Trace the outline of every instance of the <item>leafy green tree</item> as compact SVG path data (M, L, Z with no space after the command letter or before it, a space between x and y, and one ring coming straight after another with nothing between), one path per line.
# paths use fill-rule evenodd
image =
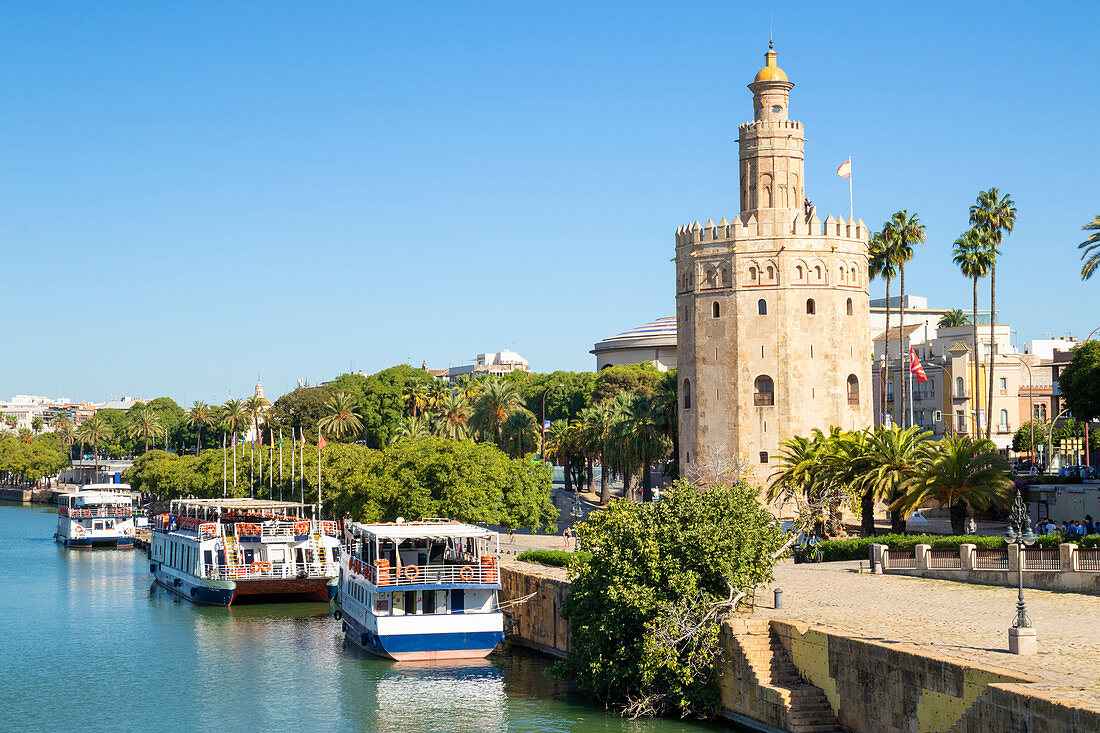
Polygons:
M973 370L973 385L970 391L973 393L975 412L980 403L976 392L979 384L979 354L977 330L978 279L987 276L993 264L994 255L991 251L987 234L982 230L973 228L963 233L954 243L953 260L964 276L971 278L973 291L972 344L971 363ZM981 428L975 414L975 437L981 438Z
M534 415L541 419L542 413L542 397L546 394L545 417L552 423L577 419L580 412L591 404L597 376L594 372L576 372L557 371L546 374L531 374L521 387L521 391L526 408Z
M356 410L355 402L351 394L346 392L336 392L326 404L327 414L318 422L319 428L340 440L346 436L354 439L361 432L363 424Z
M1087 421L1100 417L1100 341L1088 341L1076 347L1072 360L1061 372L1058 377L1058 385L1065 405L1076 418Z
M613 399L619 394L623 392L638 396L653 397L664 375L651 363L647 362L642 364L612 366L601 370L596 375L591 400L593 404Z
M274 427L292 430L298 435L316 436L318 431L318 423L325 413L325 406L330 396L324 389L313 387L301 387L279 397L268 411L268 418Z
M379 448L388 445L398 423L407 413L402 397L410 383L424 385L426 394L427 386L437 380L422 369L415 369L407 365L398 365L369 376L350 374L342 375L323 388L330 394L340 390L354 395L357 405L357 412L364 424L360 437L369 447Z
M937 324L939 328L947 328L963 326L970 324L970 317L965 314L961 309L950 309L941 316Z
M993 375L995 356L992 346L995 342L994 333L996 316L995 299L995 271L996 261L1003 243L1004 234L1012 232L1017 219L1017 211L1013 200L1006 194L1002 196L996 187L978 193L975 204L970 207L970 221L973 226L985 233L990 257L989 277L990 281L990 323L989 378L987 389L986 416L986 437L991 437L993 394Z
M555 672L572 680L608 704L620 707L629 716L651 715L710 716L722 707L716 684L721 665L719 634L721 617L736 607L738 600L772 578L774 556L783 543L774 519L761 507L756 492L743 483L702 490L678 480L658 503L638 504L616 499L604 511L592 513L577 529L579 548L593 553L590 561L574 568L571 592L561 611L572 627L571 655L555 667Z
M190 441L183 436L185 425L186 412L172 399L168 397L160 397L152 400L148 403L148 407L156 414L161 427L157 434L163 441L163 446L166 450L170 445L179 446ZM157 445L157 440L153 439L153 445Z
M1081 258L1084 262L1081 272L1082 281L1090 279L1100 264L1100 215L1094 217L1090 223L1083 226L1083 230L1093 232L1083 242L1078 245L1079 249L1083 250Z
M140 402L133 405L127 412L128 422L128 431L131 437L144 439L144 452L148 452L150 438L154 436L161 427L157 413L145 404Z
M1048 427L1046 423L1038 421L1028 421L1019 427L1013 436L1012 449L1017 452L1032 452L1033 436L1034 436L1034 446L1041 446L1047 442Z
M1001 456L992 441L976 439L969 436L946 437L938 443L934 450L923 451L917 470L918 479L908 485L906 493L891 504L891 508L901 512L907 517L929 499L936 499L941 506L949 507L953 534L963 534L968 504L978 509L993 507L1008 506L1011 501L1013 482L1010 476L1007 461Z
M926 241L925 227L916 215L909 215L905 209L894 213L884 226L884 235L891 240L891 251L899 272L900 297L899 308L899 354L906 355L905 343L905 264L914 258L914 245ZM904 415L904 406L908 401L908 380L902 378L902 410Z

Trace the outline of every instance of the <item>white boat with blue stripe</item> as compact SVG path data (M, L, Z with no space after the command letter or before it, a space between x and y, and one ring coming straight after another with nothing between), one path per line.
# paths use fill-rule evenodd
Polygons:
M56 542L67 547L81 548L106 547L124 549L134 548L135 533L133 496L127 484L88 484L76 492L64 494L58 497L58 524L54 537Z
M431 519L409 522L399 521L375 524L346 523L344 534L338 597L344 632L354 644L376 655L402 661L485 658L503 638L503 615L498 604L500 581L498 562L499 540L496 533L480 527L444 519Z

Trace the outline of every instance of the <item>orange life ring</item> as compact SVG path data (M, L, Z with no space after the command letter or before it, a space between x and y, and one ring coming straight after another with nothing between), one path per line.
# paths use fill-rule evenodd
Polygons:
M467 565L462 567L459 574L461 579L466 582L471 582L474 576L472 568Z
M261 571L265 573L269 573L272 569L272 563L269 561L263 561L260 563Z
M252 562L249 567L249 571L252 573L259 573L261 569L261 562Z
M410 581L414 581L419 575L419 568L415 565L404 565L403 573L406 579Z

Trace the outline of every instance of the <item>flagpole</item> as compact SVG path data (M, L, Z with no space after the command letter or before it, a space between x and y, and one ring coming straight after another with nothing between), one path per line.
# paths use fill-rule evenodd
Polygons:
M852 190L852 183L851 160L851 154L849 157L849 174L848 181L849 179L850 199L850 218L854 219L854 208Z
M299 459L300 473L299 481L301 496L301 503L304 504L304 450L305 444L304 431L304 427L299 428L301 439L301 443Z
M259 488L262 494L263 482L263 457L262 453L263 449L262 431L259 431L259 459L258 464Z
M913 355L912 348L910 345L909 349L910 361L908 379L909 405L909 416L908 427L912 427L914 423L913 394L913 368L912 359Z
M232 438L231 443L234 456L234 486L236 489L237 483L237 456L236 449L237 445L236 438L236 433Z
M280 501L284 500L283 499L284 480L283 473L283 441L282 430L280 427L279 455L280 457Z
M291 453L292 463L290 475L291 480L290 484L291 492L291 496L293 495L292 491L296 473L295 471L296 465L295 457L297 444L296 441L296 430L292 425L292 442Z
M317 504L318 510L317 516L319 521L321 518L321 509L322 505L321 492L321 430L318 426L318 500Z
M274 473L273 468L274 451L273 432L269 427L269 498L273 500L273 477Z
M223 498L225 498L227 493L227 465L226 442L226 437L223 431L223 443L222 447L223 451Z
M254 479L254 459L255 437L254 434L250 443L250 498L254 498L254 490L255 486Z

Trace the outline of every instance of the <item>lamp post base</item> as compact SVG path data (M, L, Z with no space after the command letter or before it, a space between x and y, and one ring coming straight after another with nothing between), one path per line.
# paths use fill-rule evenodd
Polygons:
M1024 655L1031 655L1037 653L1037 639L1036 630L1032 627L1021 628L1015 627L1009 628L1009 649L1010 653Z

